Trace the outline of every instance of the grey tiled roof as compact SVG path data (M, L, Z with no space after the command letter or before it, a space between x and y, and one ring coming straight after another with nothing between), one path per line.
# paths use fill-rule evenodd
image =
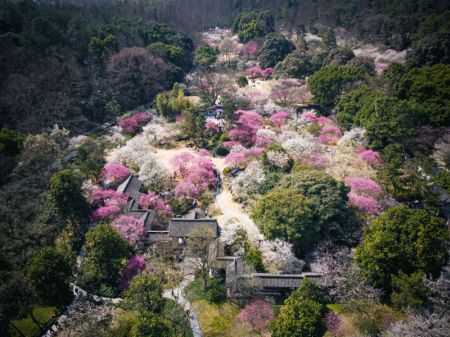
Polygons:
M138 201L141 195L140 189L142 185L142 183L136 175L130 175L117 189L118 192L126 193L129 197Z
M287 288L296 289L300 284L304 278L316 278L321 276L314 273L290 274L279 274L257 273L252 273L251 276L254 282L255 286L263 288Z
M218 224L216 219L205 218L201 219L193 219L177 218L173 218L169 225L169 237L189 237L189 233L194 229L200 226L206 225L211 228L214 234L213 238L217 238L218 234Z

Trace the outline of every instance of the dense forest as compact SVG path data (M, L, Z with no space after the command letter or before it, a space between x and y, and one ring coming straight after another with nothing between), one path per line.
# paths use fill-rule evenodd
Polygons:
M67 319L57 336L197 336L192 321L199 320L204 336L381 336L385 337L420 336L445 337L450 333L449 308L450 128L450 2L443 0L309 0L68 0L14 1L0 0L0 285L0 336L40 336L67 310ZM164 250L146 239L143 220L132 216L132 202L138 215L155 213L153 230L166 231L174 219L195 212L217 220L225 257L239 259L248 275L320 273L320 283L302 281L296 290L266 298L244 283L232 288L210 260L211 233L205 226L184 246ZM201 261L199 269L188 276L179 263L185 257L194 255ZM106 300L80 299L69 290L75 285ZM123 193L119 188L136 176L140 179L138 191ZM188 311L178 296L193 304ZM199 318L189 317L194 308Z

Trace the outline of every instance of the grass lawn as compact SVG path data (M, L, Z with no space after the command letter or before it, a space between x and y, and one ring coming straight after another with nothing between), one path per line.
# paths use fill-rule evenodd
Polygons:
M30 317L25 318L20 320L15 320L11 322L22 332L22 333L28 337L32 337L36 335L40 332L38 326L34 323ZM56 307L37 307L33 309L33 313L35 317L43 326L51 322L56 312ZM11 330L11 336L15 337L20 335L13 329L9 329Z
M203 287L203 282L201 278L197 278L187 285L184 291L185 297L191 302L193 302L199 300L207 300L207 296L206 292Z
M199 318L202 330L205 336L206 337L214 337L231 336L228 332L236 315L238 314L240 310L238 306L229 302L226 302L222 304L211 304L205 300L198 300L193 303L195 311Z

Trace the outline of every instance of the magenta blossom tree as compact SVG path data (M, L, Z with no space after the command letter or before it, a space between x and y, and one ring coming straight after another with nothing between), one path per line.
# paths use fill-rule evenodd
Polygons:
M264 148L255 147L253 148L237 152L232 152L227 155L225 159L225 163L230 166L237 166L243 164L247 164L251 159L256 158L261 155L264 151Z
M110 221L114 219L116 216L120 214L121 210L121 208L116 205L108 205L106 206L102 206L93 211L92 215L92 219L95 221L100 220L106 220Z
M131 216L125 215L121 215L112 222L112 226L116 229L121 233L123 237L131 243L135 243L143 237L144 233L144 223L142 219Z
M181 177L185 177L187 175L188 169L191 163L195 156L188 152L181 152L173 157L171 160L171 163L174 169L177 174L180 174Z
M372 150L360 150L362 151L358 151L357 156L361 159L368 163L370 165L376 168L381 167L381 158L379 152Z
M344 179L344 183L351 188L351 193L368 197L375 197L380 196L382 192L382 188L375 181L361 177L348 177Z
M269 304L265 301L261 299L256 299L244 307L241 311L237 316L236 319L249 325L253 331L259 334L265 333L268 331L268 327L270 323L274 318L274 314L272 309Z
M126 205L128 199L128 195L111 189L104 190L99 188L94 188L89 197L89 202L94 206L106 205L111 204Z
M200 192L199 190L193 183L187 182L181 181L183 182L178 183L175 188L174 190L174 194L176 198L181 199L185 198L190 199L196 199L200 196Z
M123 291L129 288L129 282L145 268L145 260L143 256L133 256L127 263L127 264L124 268L122 276L120 281L119 282L118 288Z
M215 121L211 120L207 120L205 123L205 127L204 132L206 135L211 136L217 134L219 131L219 127L217 123Z
M307 159L307 163L313 166L317 169L325 169L329 162L326 156L325 156L321 154L313 154Z
M104 167L102 171L102 178L105 183L109 185L115 185L119 184L125 180L129 175L130 173L127 167L119 163L109 163L104 166Z
M378 202L372 198L358 195L351 193L349 195L349 202L352 206L358 210L366 213L371 215L380 213L382 209Z
M269 119L276 127L281 128L286 123L286 119L289 117L289 113L285 111L281 111L272 115Z
M145 125L152 120L151 115L142 112L130 117L119 121L119 125L121 129L122 133L129 134L133 134L137 132L141 127Z
M248 41L244 46L243 51L244 57L247 59L253 59L258 51L258 44L254 41Z
M156 210L160 211L164 213L171 213L171 208L170 206L165 204L162 198L157 195L156 193L152 192L150 192L150 193L142 195L139 200L139 206L143 209Z
M340 129L336 126L332 125L325 125L322 129L320 133L319 137L322 142L326 144L335 144L340 137L341 137L341 133Z

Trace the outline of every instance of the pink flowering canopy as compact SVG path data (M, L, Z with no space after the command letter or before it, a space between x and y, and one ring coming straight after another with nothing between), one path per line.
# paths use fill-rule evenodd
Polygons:
M145 260L143 256L133 256L127 263L127 264L124 268L122 276L120 281L119 282L118 288L123 291L129 288L129 282L145 268Z
M219 132L219 128L216 122L212 120L207 120L205 123L205 128L204 132L206 135L210 135L210 136L218 133Z
M372 198L358 195L351 193L349 195L349 203L358 210L366 213L371 215L380 213L381 211L381 207L377 201Z
M90 194L89 199L92 205L97 207L97 209L93 211L92 216L93 220L112 220L126 207L128 199L128 195L110 189L108 190L103 190L99 188L95 188Z
M328 144L336 143L340 136L341 136L341 132L339 128L337 126L331 125L327 125L322 128L322 129L319 136L320 139L323 143Z
M244 46L243 50L244 56L248 59L252 58L258 51L258 46L256 42L254 41L248 41Z
M120 232L125 239L132 243L135 243L143 237L144 233L144 223L142 219L131 216L125 215L121 215L112 222L112 226Z
M193 183L181 181L183 182L178 183L175 188L174 190L174 194L176 198L181 199L185 198L192 199L196 199L199 197L200 193L199 189L193 184Z
M229 136L232 141L237 142L246 147L251 147L256 143L257 137L256 135L258 130L263 127L263 122L262 117L258 114L254 112L242 110L239 110L234 113L239 116L237 127L233 129L229 132Z
M308 158L307 163L313 166L317 169L325 169L328 164L328 160L326 156L319 154L313 154Z
M254 147L249 149L237 152L232 152L227 155L225 159L225 163L228 165L233 166L237 166L239 165L248 163L250 160L259 156L264 152L264 148L258 147Z
M268 327L270 323L274 318L274 314L272 309L270 305L265 301L261 299L256 299L244 307L241 311L237 316L236 319L249 325L252 329L254 331L260 334L264 333L268 331Z
M357 153L358 157L366 162L370 165L374 167L380 167L381 165L381 158L379 152L372 150L362 150Z
M130 173L127 167L119 163L109 163L104 166L104 167L102 171L102 177L103 181L107 184L119 184L125 180L129 175Z
M198 154L201 156L208 156L210 155L208 150L203 148L202 148L198 150Z
M348 177L344 179L344 183L351 187L351 193L364 196L371 197L377 197L382 193L382 189L379 184L372 180L361 177Z
M155 210L160 211L164 213L171 213L171 208L170 206L165 204L163 200L157 194L153 192L150 192L150 193L142 195L139 200L139 206L143 209Z
M151 115L141 112L131 117L124 119L119 122L119 126L120 126L122 132L126 134L132 134L138 131L141 127L145 125L152 120Z
M282 112L278 112L272 115L269 119L276 127L280 128L286 123L286 119L289 117L289 113L285 111L280 111Z

